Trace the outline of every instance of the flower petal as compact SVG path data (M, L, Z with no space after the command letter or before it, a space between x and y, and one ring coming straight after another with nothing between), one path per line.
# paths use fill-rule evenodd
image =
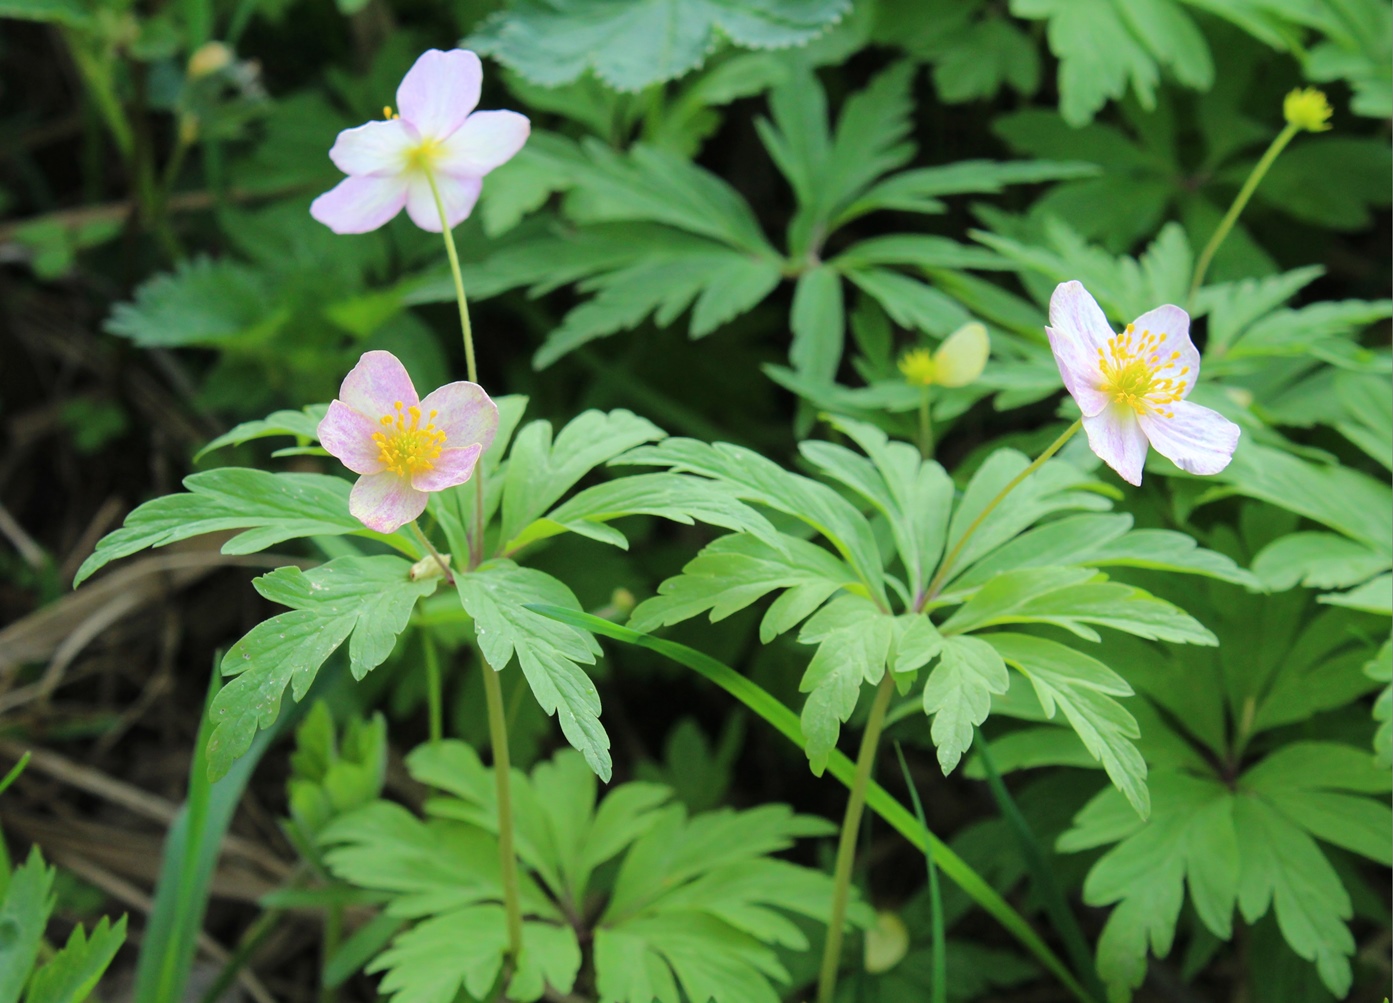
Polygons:
M1083 418L1083 426L1088 436L1090 448L1126 481L1136 486L1140 486L1143 467L1149 443L1140 425L1135 411L1123 404L1113 404L1097 415Z
M1090 354L1096 356L1098 348L1104 348L1114 333L1100 307L1080 282L1075 280L1059 284L1052 295L1049 310L1049 325L1068 338L1084 343Z
M369 528L382 533L390 533L418 517L425 509L428 498L427 493L416 490L406 479L386 471L377 474L360 477L350 492L349 512Z
M419 491L426 492L438 491L464 483L469 480L484 449L482 444L477 443L463 448L445 448L434 462L433 469L416 473L411 478L412 487Z
M330 404L328 412L318 426L317 433L322 446L354 473L369 475L379 473L384 469L378 445L371 437L380 430L379 424L371 418L351 408L338 399Z
M522 148L530 133L530 120L517 112L504 110L475 112L468 117L457 131L441 144L435 162L439 169L447 173L481 177L509 160Z
M1181 387L1181 398L1188 396L1198 376L1201 358L1189 335L1190 316L1182 308L1172 305L1163 305L1141 315L1131 325L1140 336L1149 333L1160 338L1159 344L1152 354L1164 362L1157 370L1157 376L1170 378Z
M486 450L492 443L498 427L498 408L483 389L474 383L460 381L445 385L431 392L420 402L423 413L438 412L432 420L438 429L446 434L445 448L450 449L479 444Z
M403 79L397 91L397 109L401 117L412 125L424 138L442 140L457 130L477 105L481 91L482 69L478 56L471 51L456 49L447 52L431 48L421 55Z
M340 132L329 154L330 158L339 169L352 176L372 175L385 176L403 173L409 153L417 143L400 120L371 122Z
M353 234L369 232L378 228L394 217L406 202L407 186L404 180L396 177L364 177L347 177L334 188L316 198L309 207L312 217L339 234Z
M1110 397L1098 389L1103 379L1096 350L1089 347L1083 340L1048 326L1046 331L1055 360L1066 388L1078 405L1086 418L1100 414L1109 403Z
M343 403L373 421L387 415L394 415L397 401L407 408L418 404L419 400L409 375L401 362L390 352L376 350L365 353L343 381L339 396Z
M469 216L480 194L482 183L480 178L456 176L441 173L436 175L436 183L451 229ZM428 181L424 175L417 174L410 182L406 205L409 216L418 227L429 232L440 233L442 229L439 212Z
M1140 426L1153 447L1183 470L1193 474L1208 475L1222 471L1230 461L1240 435L1240 427L1212 409L1186 401L1181 401L1167 407L1171 418L1154 412L1140 416Z

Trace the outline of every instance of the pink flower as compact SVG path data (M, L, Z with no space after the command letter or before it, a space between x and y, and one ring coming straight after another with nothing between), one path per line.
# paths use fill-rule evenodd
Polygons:
M386 121L374 122L340 132L329 156L349 177L311 203L311 215L338 233L364 233L381 227L404 207L415 224L426 231L441 232L441 221L431 184L433 178L451 228L468 217L481 191L483 176L515 155L530 135L528 118L513 111L473 111L480 97L482 68L475 53L458 49L447 52L431 49L420 56L397 89L398 114L388 112Z
M420 399L402 363L388 351L367 351L341 384L340 398L333 401L317 432L324 448L360 477L350 493L349 512L371 529L387 534L418 517L427 505L427 495L468 481L482 452L492 443L498 426L498 408L480 386L469 382L453 382Z
M1215 411L1186 401L1199 373L1200 354L1189 338L1189 315L1177 306L1163 305L1140 316L1120 334L1114 334L1098 304L1077 280L1059 284L1051 298L1048 337L1065 386L1083 412L1083 424L1092 450L1130 484L1140 485L1148 444L1187 472L1204 475L1217 473L1227 467L1239 439L1239 427Z

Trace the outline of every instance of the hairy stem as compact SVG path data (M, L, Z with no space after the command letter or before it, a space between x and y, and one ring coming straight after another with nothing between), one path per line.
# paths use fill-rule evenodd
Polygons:
M887 668L878 687L862 739L847 807L841 828L834 870L834 891L828 929L818 980L817 1003L832 1003L837 981L857 838L877 749L894 685L892 674Z
M1277 157L1301 128L1288 123L1271 144L1248 177L1229 209L1202 252L1197 262L1188 297L1191 302L1202 283L1213 257L1231 230L1257 187Z
M506 719L500 683L497 674L480 652L480 665L483 676L492 749L498 811L500 860L510 956L513 964L517 963L522 947L522 917L516 856L514 848L510 777L510 762Z
M921 605L936 598L945 583L946 578L970 538L1000 503L1015 489L1064 446L1083 425L1080 417L1030 464L1008 483L984 508L963 533L941 563L937 572L930 582Z

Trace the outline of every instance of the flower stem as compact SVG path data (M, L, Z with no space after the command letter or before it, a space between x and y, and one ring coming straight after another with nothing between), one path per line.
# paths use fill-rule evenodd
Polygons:
M429 183L442 226L442 233L455 287L466 359L468 381L478 384L478 375L472 335L472 326L457 253L449 220L434 177L428 170L425 175ZM471 570L480 563L483 554L484 512L483 470L478 466L473 477L475 484L475 518L474 532L470 539L470 553L468 557L468 565Z
M934 435L931 412L931 392L928 385L921 388L921 396L918 413L919 421L919 448L922 458L929 459L933 457L934 451Z
M480 650L480 662L485 691L497 796L500 862L510 957L514 967L521 955L523 931L516 855L514 848L510 777L510 762L506 719L498 674L488 663Z
M849 799L841 828L834 868L834 891L828 929L818 980L817 1003L833 1003L843 942L845 918L849 899L851 875L855 857L856 842L878 745L894 685L892 673L887 668L878 687L862 739Z
M427 171L426 175L441 221L443 237L455 287L466 356L467 372L469 381L478 384L478 377L472 335L472 327L457 252L447 214L436 182L432 174Z
M1203 250L1197 262L1188 297L1191 302L1202 283L1213 257L1231 230L1257 187L1277 157L1296 134L1301 130L1299 126L1288 123L1271 144L1256 165Z
M438 649L427 631L423 630L421 635L425 658L425 665L427 677L427 691L429 738L432 744L441 742L443 735L443 690Z
M984 508L962 534L942 562L925 592L923 602L933 601L945 583L946 578L969 539L1001 502L1016 488L1064 446L1083 425L1080 417L1032 462L1006 485Z

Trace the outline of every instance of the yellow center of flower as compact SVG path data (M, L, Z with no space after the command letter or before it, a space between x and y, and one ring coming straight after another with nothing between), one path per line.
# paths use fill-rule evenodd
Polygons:
M446 434L434 426L432 419L439 413L433 409L426 417L427 425L421 426L422 413L418 405L405 408L399 400L395 405L395 413L382 416L380 422L386 431L374 433L372 437L379 447L379 460L390 471L402 477L434 469L433 461L439 457L446 440Z
M935 382L935 363L928 349L918 348L906 352L898 362L898 368L910 384L922 386L929 386Z
M440 151L441 144L436 139L424 138L419 144L409 149L406 155L407 169L424 173L430 172Z
M1182 367L1172 375L1161 375L1173 366L1182 354L1176 350L1165 356L1159 351L1163 341L1161 336L1145 330L1138 336L1133 325L1128 325L1124 332L1109 339L1105 348L1098 348L1099 363L1102 379L1098 389L1111 397L1114 402L1127 405L1139 414L1154 413L1171 419L1175 415L1164 406L1183 399L1185 387L1184 377L1189 371L1189 366Z
M1295 89L1286 95L1283 106L1284 116L1291 125L1310 132L1322 132L1330 129L1329 120L1333 112L1325 94L1316 88Z

